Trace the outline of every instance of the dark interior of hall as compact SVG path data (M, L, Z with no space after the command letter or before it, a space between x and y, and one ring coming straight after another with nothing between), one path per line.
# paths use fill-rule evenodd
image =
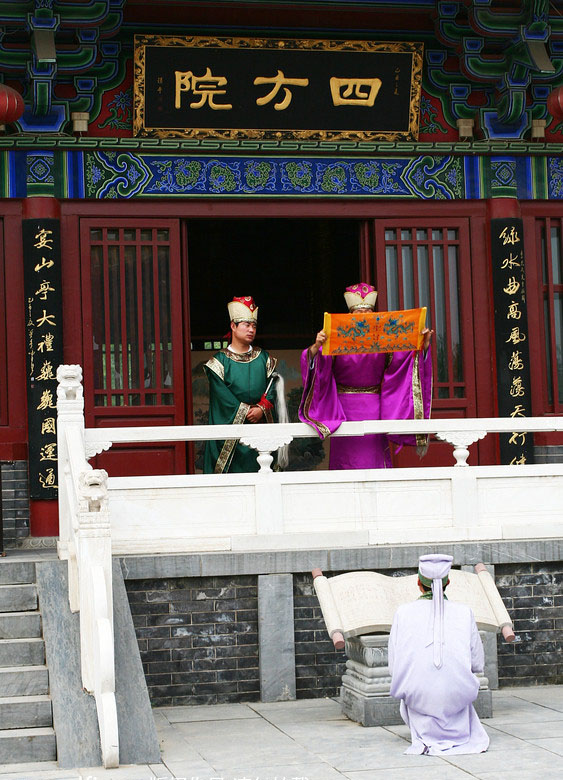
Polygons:
M287 219L240 219L236 220L192 220L187 225L191 340L193 350L207 349L206 342L220 340L229 329L226 303L235 296L252 295L260 309L257 343L267 349L303 349L322 326L324 311L345 311L343 292L346 286L360 281L359 221L349 220Z

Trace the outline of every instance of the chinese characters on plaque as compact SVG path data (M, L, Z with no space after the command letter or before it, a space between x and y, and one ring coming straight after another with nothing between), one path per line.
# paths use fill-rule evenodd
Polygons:
M422 70L423 45L419 43L357 41L158 36L135 36L135 107L134 132L138 135L238 138L341 140L415 140L417 136Z
M492 266L497 366L497 384L498 412L500 417L512 417L517 425L518 418L531 416L530 368L523 238L523 224L521 219L492 219L491 225ZM515 431L511 434L500 436L501 463L516 465L533 463L533 434Z
M26 316L27 393L28 407L30 499L57 499L56 369L63 362L60 230L59 221L55 219L28 219L23 221L23 239Z

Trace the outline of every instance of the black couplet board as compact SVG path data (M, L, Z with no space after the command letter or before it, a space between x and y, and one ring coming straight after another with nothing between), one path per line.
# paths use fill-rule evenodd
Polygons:
M512 417L514 421L514 432L500 436L501 463L516 465L534 463L533 434L518 432L518 420L531 415L530 364L523 235L522 219L501 218L491 220L491 241L496 351L498 412L500 417Z
M60 235L60 224L58 219L23 219L23 243L25 298L27 392L28 410L30 499L57 499L57 447L56 374L57 368L63 361L62 288Z

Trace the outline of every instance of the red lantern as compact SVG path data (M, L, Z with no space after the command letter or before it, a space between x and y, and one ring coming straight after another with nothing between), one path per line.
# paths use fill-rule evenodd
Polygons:
M0 84L0 124L8 124L13 122L20 118L24 112L25 106L22 96L14 89L4 84Z
M549 112L556 120L561 121L563 118L563 87L557 87L548 95L547 102L547 108Z

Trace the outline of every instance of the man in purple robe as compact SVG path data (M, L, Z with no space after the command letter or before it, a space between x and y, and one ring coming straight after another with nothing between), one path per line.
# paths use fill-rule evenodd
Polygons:
M314 344L302 353L301 363L304 390L299 412L300 420L311 425L322 439L330 435L345 421L392 419L426 419L430 417L432 386L432 361L429 347L432 331L426 328L423 349L419 351L328 356L322 355L322 346L327 339L323 330L318 333ZM426 452L428 437L424 435L392 435L379 434L360 437L335 437L331 442L329 469L387 468L392 467L389 442L416 446L420 455ZM360 283L347 288L344 295L350 312L374 310L377 293L371 285Z
M390 634L388 648L388 665L392 676L391 695L401 700L400 709L402 718L410 728L412 744L404 753L435 755L480 753L488 749L489 738L478 717L472 704L478 695L479 681L474 673L484 671L484 652L472 610L466 605L445 600L444 590L449 581L448 576L452 561L452 556L433 554L419 558L419 586L423 594L418 601L401 605L396 611Z

